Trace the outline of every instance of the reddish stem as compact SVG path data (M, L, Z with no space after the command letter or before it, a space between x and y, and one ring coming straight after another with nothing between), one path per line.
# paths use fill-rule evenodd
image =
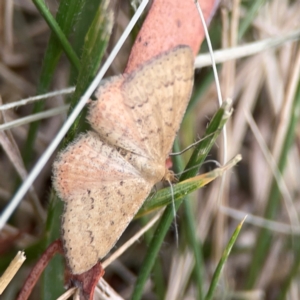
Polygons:
M61 240L56 240L49 245L29 274L16 300L27 300L40 277L42 273L54 255L58 253L64 255L63 247ZM95 266L86 272L78 275L71 274L70 279L74 286L80 288L80 300L92 300L93 298L95 288L97 283L104 274L104 271L99 261Z
M77 275L73 275L71 281L72 281L74 286L76 286L80 288L80 300L93 300L94 291L97 283L104 274L105 273L100 262L98 262L94 267L84 273Z
M54 242L49 245L49 246L42 255L38 261L29 274L17 298L17 300L25 300L29 297L41 274L44 270L49 262L56 253L64 254L63 253L63 249L61 240L55 240Z

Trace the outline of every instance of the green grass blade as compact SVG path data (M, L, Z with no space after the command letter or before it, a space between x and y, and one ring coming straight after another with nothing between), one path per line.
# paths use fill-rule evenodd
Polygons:
M56 299L64 292L64 279L65 267L64 258L60 255L55 255L50 262L42 274L41 291L41 299L45 300ZM48 216L46 225L45 238L45 248L51 244L55 240L59 238L60 234L60 219L61 213L63 209L63 204L57 196L52 191L50 204L48 210Z
M36 6L39 11L55 35L56 39L60 42L61 47L63 48L65 53L69 59L72 64L78 69L80 68L80 61L77 55L74 51L65 34L65 33L58 22L57 23L55 19L52 15L45 4L45 2L41 0L33 0L33 2ZM66 14L64 15L68 16L68 13L69 6L60 6ZM76 5L71 6L75 9L75 12L78 12L79 7ZM69 15L72 18L66 19L66 24L67 22L68 21L73 21L72 15ZM69 4L71 4L70 2L69 0Z
M224 251L215 271L213 275L211 283L207 294L205 298L205 300L210 300L212 299L217 287L218 282L221 275L222 270L225 263L237 238L239 234L246 217L242 220L242 221L237 227L231 237Z
M53 76L62 53L62 46L55 32L52 31L43 61L39 83L37 89L37 94L42 94L47 92L51 83ZM66 40L66 36L68 36L77 19L79 13L83 4L84 0L75 0L73 1L67 0L60 1L60 5L56 16L55 27L59 27L61 32L61 38ZM30 124L28 134L23 151L23 156L26 167L30 164L32 157L34 144L38 130L40 122L38 121ZM48 15L50 14L43 1L34 1L39 10L43 12L43 15ZM33 113L37 113L43 110L44 106L43 100L35 103L33 110ZM53 19L51 15L51 23Z
M185 230L188 242L194 254L195 264L194 269L196 281L196 284L198 295L197 299L201 300L203 297L204 271L205 267L204 262L202 250L202 245L201 241L197 238L196 234L197 230L196 231L195 217L188 197L184 202L183 200L184 214L184 221L181 223L185 224L186 230Z
M152 275L154 289L156 296L158 300L163 300L165 296L166 290L166 283L165 281L163 267L161 263L160 257L157 257L153 267L153 277ZM154 229L150 228L144 235L144 239L147 246L151 241L151 239L154 233ZM147 222L148 224L149 218L147 217L143 217L140 219L142 226L146 226Z
M196 176L181 182L173 186L172 191L170 187L162 189L156 192L154 196L151 196L146 200L136 216L136 218L140 217L148 213L161 208L167 205L172 204L172 195L173 195L175 203L181 200L189 194L197 190L202 187L214 180L218 177L222 176L224 172L231 168L235 165L241 160L241 156L237 155L226 164L223 167L217 168L207 173Z
M172 205L168 205L163 215L154 235L155 238L153 238L150 245L138 277L136 283L133 293L132 299L134 300L141 299L144 286L153 266L158 253L165 236L172 222L173 218L173 209ZM203 140L199 143L194 152L186 168L190 168L193 162L198 166L203 162L215 141L221 129L228 119L231 113L229 109L229 104L226 102L218 111L213 118L209 125L207 129ZM192 169L185 173L181 176L180 180L187 179L194 176L198 172L198 167ZM177 201L175 204L175 209L178 209L182 201Z
M217 112L213 118L206 131L205 135L200 143L196 146L194 151L185 169L189 171L183 173L181 177L180 176L180 181L182 181L192 177L196 175L200 166L201 166L209 151L215 142L216 139L220 133L224 125L228 119L231 115L232 111L230 108L232 102L225 101L222 106Z
M182 222L180 223L184 225L185 236L187 237L188 246L192 249L195 262L194 270L195 276L195 283L197 290L198 294L197 295L197 299L202 300L203 298L203 286L204 282L203 278L204 272L204 261L203 257L202 244L196 235L197 231L195 221L195 216L192 209L190 201L191 197L188 195L183 203L184 213ZM183 161L182 156L178 155L173 157L174 171L177 173L184 169L184 165ZM180 152L180 148L179 146L178 139L176 139L174 145L174 152Z

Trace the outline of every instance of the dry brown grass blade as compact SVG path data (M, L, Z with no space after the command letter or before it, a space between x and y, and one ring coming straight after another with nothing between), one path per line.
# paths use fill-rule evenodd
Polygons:
M19 251L13 260L12 260L10 264L0 278L0 296L18 271L21 266L25 260L26 258L23 251Z
M28 175L24 164L18 147L13 136L10 131L0 131L0 143L7 156L22 180L25 180ZM41 223L44 223L46 218L46 214L40 203L40 201L33 187L31 187L29 191L29 197L33 207ZM5 113L1 111L1 119L5 122L6 118L5 117ZM1 97L0 99L0 104L2 104Z

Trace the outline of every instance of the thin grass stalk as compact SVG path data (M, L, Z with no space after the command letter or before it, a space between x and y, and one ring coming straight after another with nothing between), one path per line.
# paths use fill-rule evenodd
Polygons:
M80 66L80 60L69 42L63 30L60 25L55 19L50 12L45 4L45 2L41 0L33 0L33 2L51 29L53 34L55 34L56 39L60 42L60 44L68 58L71 63L79 70ZM71 25L73 21L74 14L75 12L77 16L78 11L81 7L81 4L79 7L76 2L73 5L72 6L73 0L62 4L69 4L67 5L60 5L62 8L62 13L64 13L65 17L68 16L68 10L71 9L71 13L70 18L67 18L65 25L69 24ZM81 1L78 3L80 4L83 2Z
M166 287L162 265L160 260L158 256L153 267L153 272L152 281L153 279L154 290L157 297L157 299L162 300L164 299L166 292ZM151 228L144 234L144 238L147 245L150 244L152 238L155 231L155 229ZM150 219L147 217L141 217L141 222L144 227L148 223L146 222Z
M231 237L225 249L214 273L212 279L208 292L205 298L205 300L211 300L216 292L218 283L221 276L222 270L228 258L234 244L239 234L245 219L237 226L237 227Z
M197 239L196 232L195 216L192 209L189 199L189 197L183 201L184 213L184 219L186 223L186 228L188 231L188 242L193 252L193 256L195 260L194 273L195 271L195 283L198 291L198 295L197 299L203 299L204 269L205 271L204 264L202 246L201 241Z
M163 267L162 265L159 257L157 257L153 267L153 276L154 288L158 300L163 300L165 299L166 289L166 285L164 276Z

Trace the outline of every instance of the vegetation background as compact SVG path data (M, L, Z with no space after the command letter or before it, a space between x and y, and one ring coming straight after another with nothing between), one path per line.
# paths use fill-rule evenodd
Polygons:
M218 65L223 97L233 98L234 113L227 123L227 153L228 159L241 152L244 160L227 173L223 190L219 179L186 198L177 215L177 224L179 231L179 243L177 247L172 225L161 247L153 269L145 271L145 261L154 230L149 232L106 269L105 280L124 298L131 297L137 277L151 273L143 287L143 299L290 299L300 299L299 257L299 191L299 112L300 96L299 81L300 61L299 42L287 42L275 48L249 57L229 61ZM45 23L46 14L41 0L0 1L0 94L4 105L33 95L62 89L78 83L75 92L70 96L61 95L13 109L2 111L0 119L3 124L45 111L48 117L36 122L18 125L6 130L0 128L0 201L1 209L5 207L27 174L57 133L68 113L65 104L74 105L93 77L100 63L110 52L134 13L134 3L129 1L111 1L108 9L105 1L61 1L60 5L55 1L48 1L46 7L61 25L66 35L70 37L72 48L63 50L52 32L51 22ZM32 266L59 230L59 207L61 203L51 191L51 160L35 182L34 187L15 212L9 223L0 234L0 268L2 273L18 250L24 249L28 258L3 295L4 299L14 299ZM300 28L300 2L283 0L228 1L222 1L209 30L214 49L227 48L269 38L282 37ZM180 131L176 147L182 149L204 136L209 122L218 110L216 90L211 68L196 69L194 92ZM63 293L64 271L63 259L58 255L35 289L30 299L53 299ZM141 18L108 72L107 76L122 73L136 35L142 23ZM222 271L215 282L216 267L236 228L247 213L247 218ZM217 165L212 160L222 161L224 151L222 139L218 139L208 155L208 161L199 169L200 174L210 171ZM147 216L133 222L119 241L119 246L128 239L148 220ZM88 129L83 113L76 121L64 143L68 143L79 131ZM174 167L177 171L187 163L191 154L191 150L175 158ZM203 45L200 52L207 52L207 46Z

